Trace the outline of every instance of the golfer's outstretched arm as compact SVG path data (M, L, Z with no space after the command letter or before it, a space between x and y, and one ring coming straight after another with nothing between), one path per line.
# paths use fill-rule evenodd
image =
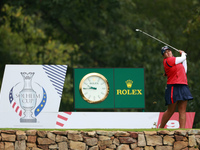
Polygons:
M186 74L187 72L187 66L186 53L184 51L180 51L181 55L181 57L176 57L175 65L176 64L182 63L185 69Z

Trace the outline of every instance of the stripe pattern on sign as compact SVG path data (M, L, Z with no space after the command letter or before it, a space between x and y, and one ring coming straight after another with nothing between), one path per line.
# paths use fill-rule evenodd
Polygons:
M9 93L9 100L12 107L17 114L21 117L22 115L22 110L18 104L16 102L13 97L13 88L14 88L13 86Z
M60 97L62 96L63 87L65 79L67 69L67 65L43 65L43 70L44 68L45 72L50 80L55 89Z
M73 113L71 112L59 112L58 117L57 115L56 127L63 127L71 114Z

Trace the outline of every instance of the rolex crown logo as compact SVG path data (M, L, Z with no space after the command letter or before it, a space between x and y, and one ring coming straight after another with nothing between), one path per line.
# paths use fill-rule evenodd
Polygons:
M129 80L125 81L125 82L127 86L127 88L131 88L133 83L133 81L132 80Z

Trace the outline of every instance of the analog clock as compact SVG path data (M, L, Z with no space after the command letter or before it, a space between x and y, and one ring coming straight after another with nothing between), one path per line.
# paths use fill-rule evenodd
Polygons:
M83 99L89 103L98 103L104 101L107 97L109 93L109 85L107 79L102 75L98 73L90 73L86 75L82 78L82 79L79 85L79 90L81 95Z

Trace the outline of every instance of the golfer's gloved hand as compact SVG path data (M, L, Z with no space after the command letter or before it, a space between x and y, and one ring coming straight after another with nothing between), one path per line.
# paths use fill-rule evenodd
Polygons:
M187 55L184 51L180 50L179 51L179 52L182 56L182 54L186 56Z

